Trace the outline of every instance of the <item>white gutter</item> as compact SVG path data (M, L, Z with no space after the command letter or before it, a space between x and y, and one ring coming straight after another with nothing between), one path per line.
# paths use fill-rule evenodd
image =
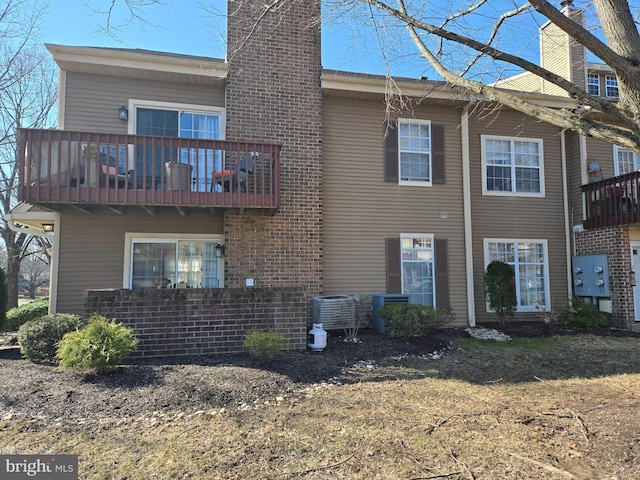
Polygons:
M397 94L408 96L426 97L432 99L479 102L488 101L479 95L468 93L457 87L453 87L442 81L396 78L392 86L390 88L387 77L381 75L359 74L350 74L346 72L332 71L322 71L321 84L323 90L331 90L378 94L388 94L390 90ZM525 101L529 101L541 106L553 108L575 108L576 104L571 98L559 96L512 90L508 90L511 94L516 95Z
M581 184L584 185L589 183L588 169L587 154L588 156L586 137L583 135L579 135L579 149L581 172ZM581 223L586 217L586 203L584 200L584 196L583 194L582 208L582 212Z
M473 327L476 325L475 314L475 297L473 273L474 275L472 242L473 238L472 231L471 190L470 158L469 139L469 109L472 104L467 104L462 113L461 118L462 169L463 177L463 210L465 253L467 311L469 327Z
M228 66L223 60L206 57L131 49L69 46L53 44L44 44L58 65L65 70L69 67L73 70L81 65L85 68L93 67L97 73L107 68L131 69L150 72L161 72L222 79L227 78Z
M563 187L563 205L564 211L565 233L566 264L567 276L567 294L568 300L571 300L572 296L572 289L573 285L572 278L572 265L571 242L571 234L573 227L571 224L569 209L568 176L566 152L566 143L565 130L563 129L560 136L561 146L562 183Z
M66 107L66 71L59 68L58 79L59 77L58 88L58 94L57 107L58 111L57 118L57 127L60 131L65 129Z

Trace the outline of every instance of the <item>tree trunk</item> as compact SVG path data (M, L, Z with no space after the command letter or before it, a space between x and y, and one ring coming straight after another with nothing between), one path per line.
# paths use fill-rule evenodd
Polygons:
M627 0L595 0L594 3L601 26L608 45L616 53L630 62L628 68L615 69L615 73L618 78L619 94L619 103L632 114L634 118L640 118L640 38Z
M6 225L0 231L2 237L4 241L7 254L6 279L7 293L7 309L19 306L18 305L19 277L22 254L22 245L24 242L24 235L15 232L11 230Z
M8 257L7 260L6 279L7 291L7 308L9 309L18 306L18 291L20 264L20 251L13 246L13 248L7 246Z

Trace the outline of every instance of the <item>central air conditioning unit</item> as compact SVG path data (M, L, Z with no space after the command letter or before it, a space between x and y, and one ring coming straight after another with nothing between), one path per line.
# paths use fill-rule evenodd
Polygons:
M376 294L371 297L372 314L371 325L376 333L384 334L384 320L379 316L379 311L382 306L392 304L410 304L410 299L409 295L401 294Z
M324 330L331 330L348 328L354 325L355 319L355 302L352 296L348 295L329 295L325 296L319 296L313 297L313 324L322 324Z

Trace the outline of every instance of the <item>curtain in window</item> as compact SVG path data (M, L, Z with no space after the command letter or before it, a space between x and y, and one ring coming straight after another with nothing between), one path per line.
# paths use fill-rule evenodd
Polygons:
M131 289L172 288L220 288L219 267L219 259L216 255L216 243L197 240L135 240L132 245Z

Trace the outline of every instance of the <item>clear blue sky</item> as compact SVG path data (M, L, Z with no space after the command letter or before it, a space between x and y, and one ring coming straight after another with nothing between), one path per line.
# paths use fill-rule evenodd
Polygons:
M135 22L117 32L120 41L99 32L107 18L92 12L87 3L95 9L106 8L111 0L49 0L49 7L43 16L43 27L40 33L41 42L79 46L91 46L137 48L221 58L225 58L224 30L225 24L226 0L210 0L206 3L218 5L222 12L219 16L206 12L196 0L163 0L163 4L145 7L145 15L149 23L145 25ZM323 25L323 68L384 74L384 64L375 47L361 41L354 44L354 33L348 25L335 24ZM115 14L115 24L125 24L128 18L121 7ZM120 0L117 4L125 4ZM422 74L418 71L415 76Z

